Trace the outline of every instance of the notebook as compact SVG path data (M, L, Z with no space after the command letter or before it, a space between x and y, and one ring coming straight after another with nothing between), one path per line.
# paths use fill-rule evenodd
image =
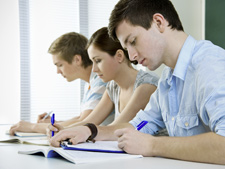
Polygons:
M51 147L41 146L26 146L22 148L24 149L18 151L19 154L36 155L42 155L47 158L53 158L62 157L67 160L75 164L90 163L95 162L99 162L111 160L118 160L136 158L140 158L144 156L140 155L133 155L125 153L118 153L98 152L85 151L73 150L66 150L62 148ZM105 143L105 145L108 144L108 147L110 147L112 143ZM97 147L93 146L93 149L98 149L99 147L95 148Z
M49 143L47 139L47 136L43 134L39 133L28 133L30 134L26 133L18 132L17 131L16 136L11 136L7 134L7 133L6 131L6 135L1 136L0 139L0 143L16 143L27 144L40 145L45 146L49 145Z
M116 153L126 153L123 150L118 147L118 142L116 141L96 141L95 143L91 142L87 142L75 145L71 145L67 143L69 142L63 142L61 145L62 148L66 150L75 150L86 151L99 152Z
M28 132L30 133L26 132L17 132L19 131L15 132L15 136L22 137L47 137L47 135L42 133L32 133ZM8 131L7 129L6 134L9 135L9 130Z

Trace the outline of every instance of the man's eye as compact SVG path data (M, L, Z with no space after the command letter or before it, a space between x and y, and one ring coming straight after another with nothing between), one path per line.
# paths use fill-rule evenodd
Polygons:
M129 43L132 45L135 45L136 43L136 39L135 39Z
M98 59L94 61L97 63L100 63L101 61L102 60Z
M131 43L131 45L135 45L135 41L134 39Z

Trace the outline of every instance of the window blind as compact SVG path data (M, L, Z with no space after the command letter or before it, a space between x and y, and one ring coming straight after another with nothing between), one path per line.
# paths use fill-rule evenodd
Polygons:
M80 79L69 83L61 76L56 73L56 68L53 64L51 56L47 51L50 45L56 38L65 33L73 31L79 32L79 0L34 0L24 1L20 0L20 14L25 14L20 17L21 30L21 42L25 43L21 47L21 119L35 122L37 118L37 115L44 112L53 110L56 115L56 120L64 120L77 115L80 113Z
M65 120L80 114L80 103L83 95L84 81L80 80L76 80L69 83L61 76L56 73L56 67L53 65L51 55L47 53L47 51L50 45L56 38L65 33L73 31L79 32L88 38L98 29L104 26L108 26L109 17L111 12L118 0L112 0L108 1L102 0L27 0L19 0L20 21L21 55L21 120L25 120L35 122L38 114L50 111L54 111L56 115L56 120Z

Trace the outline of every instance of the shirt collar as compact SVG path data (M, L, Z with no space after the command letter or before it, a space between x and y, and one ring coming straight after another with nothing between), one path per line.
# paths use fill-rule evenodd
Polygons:
M93 80L97 78L97 76L98 78L97 73L91 71L91 74L89 80L89 84L91 84Z
M175 68L173 72L173 76L175 76L183 80L185 80L185 78L188 66L193 54L193 51L195 47L197 41L191 36L189 35L185 41L185 42L182 48L178 57L178 58Z

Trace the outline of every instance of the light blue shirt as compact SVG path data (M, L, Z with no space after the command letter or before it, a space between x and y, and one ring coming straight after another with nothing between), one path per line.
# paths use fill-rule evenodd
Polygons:
M105 92L107 83L105 83L98 77L96 73L91 72L91 75L89 81L91 83L85 83L84 90L83 101L82 99L81 106L81 112L85 111L86 110L93 110L97 105L101 99L104 92Z
M142 132L154 135L161 129L166 127L170 136L190 136L212 131L220 135L225 136L225 50L215 45L208 41L196 41L193 37L189 36L186 40L181 50L174 70L168 67L165 68L159 81L158 88L151 97L150 101L143 112L141 109L130 123L135 127L143 120L147 120L149 123L141 129Z

